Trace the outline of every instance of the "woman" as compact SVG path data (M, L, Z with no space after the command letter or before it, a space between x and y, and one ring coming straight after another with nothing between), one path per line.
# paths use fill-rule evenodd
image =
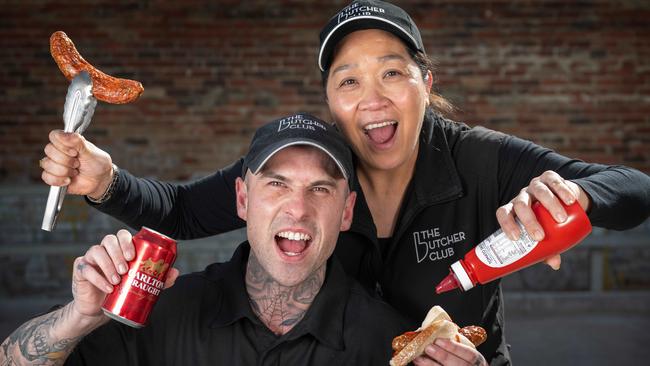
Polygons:
M510 363L503 331L503 301L499 280L463 293L457 292L436 295L433 286L448 273L448 266L501 226L512 238L520 234L514 219L515 215L537 240L544 236L530 208L533 201L540 201L561 222L565 213L559 201L570 203L576 200L587 210L593 225L616 229L634 227L648 217L650 209L650 177L633 169L592 164L570 159L524 140L482 128L473 128L445 119L439 114L449 107L442 98L432 93L433 70L426 56L417 26L401 8L379 1L359 1L351 4L334 16L322 31L319 61L328 103L333 119L355 153L358 197L351 230L341 233L336 251L347 272L410 318L415 328L432 305L440 304L459 325L482 325L488 331L488 341L478 349L493 365ZM135 227L146 225L178 238L196 238L215 234L241 227L234 206L234 179L241 174L241 160L203 179L182 186L135 178L128 173L111 168L110 157L76 135L53 133L43 161L43 181L52 185L70 184L68 191L98 199L97 208ZM444 344L445 350L436 345L427 349L427 354L441 364L468 363L477 359L470 350ZM62 152L69 148L76 151L67 155Z

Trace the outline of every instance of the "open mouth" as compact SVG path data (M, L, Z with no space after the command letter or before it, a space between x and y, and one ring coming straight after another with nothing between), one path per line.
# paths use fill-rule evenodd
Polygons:
M298 257L304 253L309 246L312 240L311 236L305 233L289 231L283 231L278 233L275 237L276 243L281 252L285 254L288 257Z
M364 132L368 137L374 144L381 145L386 143L390 141L395 135L398 126L398 122L393 120L372 123L364 127Z

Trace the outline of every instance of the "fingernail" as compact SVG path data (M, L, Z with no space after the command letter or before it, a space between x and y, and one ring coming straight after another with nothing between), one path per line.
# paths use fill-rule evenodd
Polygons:
M113 287L111 286L106 286L105 288L106 292L110 293L113 292Z
M118 284L120 281L120 280L119 276L115 275L112 276L112 281L114 284Z
M126 265L124 264L119 264L118 269L119 273L122 274L126 273L127 271Z
M125 259L129 260L133 259L134 255L135 254L131 251L126 251L125 254Z
M544 237L544 235L542 231L536 230L532 233L534 239L537 241L541 241Z
M569 193L568 192L562 196L564 197L563 199L564 203L568 205L572 204L577 198L577 197L575 194Z
M567 220L565 219L567 218L565 213L560 213L556 214L556 221L560 223L562 223Z

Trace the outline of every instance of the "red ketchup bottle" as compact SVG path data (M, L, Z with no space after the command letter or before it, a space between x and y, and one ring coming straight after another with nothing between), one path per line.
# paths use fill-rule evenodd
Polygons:
M477 283L484 284L537 263L553 255L561 253L573 247L586 237L591 231L591 224L586 214L577 201L570 205L564 206L567 213L567 219L562 223L557 223L551 215L539 202L535 202L532 208L545 234L544 239L538 242L532 239L525 230L522 224L518 221L521 232L520 238L512 242L501 229L497 231L472 250L466 254L464 258L452 264L450 274L436 286L436 293L440 294L457 288L466 291L474 287Z

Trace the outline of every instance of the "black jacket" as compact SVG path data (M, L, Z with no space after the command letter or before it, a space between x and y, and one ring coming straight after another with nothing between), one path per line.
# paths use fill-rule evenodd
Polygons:
M340 234L336 252L346 271L367 287L376 289L391 305L410 318L415 329L430 307L436 304L441 305L459 325L481 325L488 331L488 341L478 348L492 364L509 364L509 356L504 337L503 300L499 280L464 293L454 292L436 295L434 285L448 274L450 264L460 258L482 240L497 230L496 209L510 200L535 177L547 170L553 170L581 186L591 197L590 219L593 225L616 230L628 229L644 221L650 214L650 177L639 171L625 167L590 164L565 157L531 142L480 127L473 128L429 114L424 121L415 173L406 192L392 239L380 241L358 181L354 184L358 195L351 229ZM241 174L241 160L207 177L188 184L177 185L139 178L122 171L112 198L97 208L136 228L144 225L180 239L208 236L238 228L246 224L236 217L234 179Z

